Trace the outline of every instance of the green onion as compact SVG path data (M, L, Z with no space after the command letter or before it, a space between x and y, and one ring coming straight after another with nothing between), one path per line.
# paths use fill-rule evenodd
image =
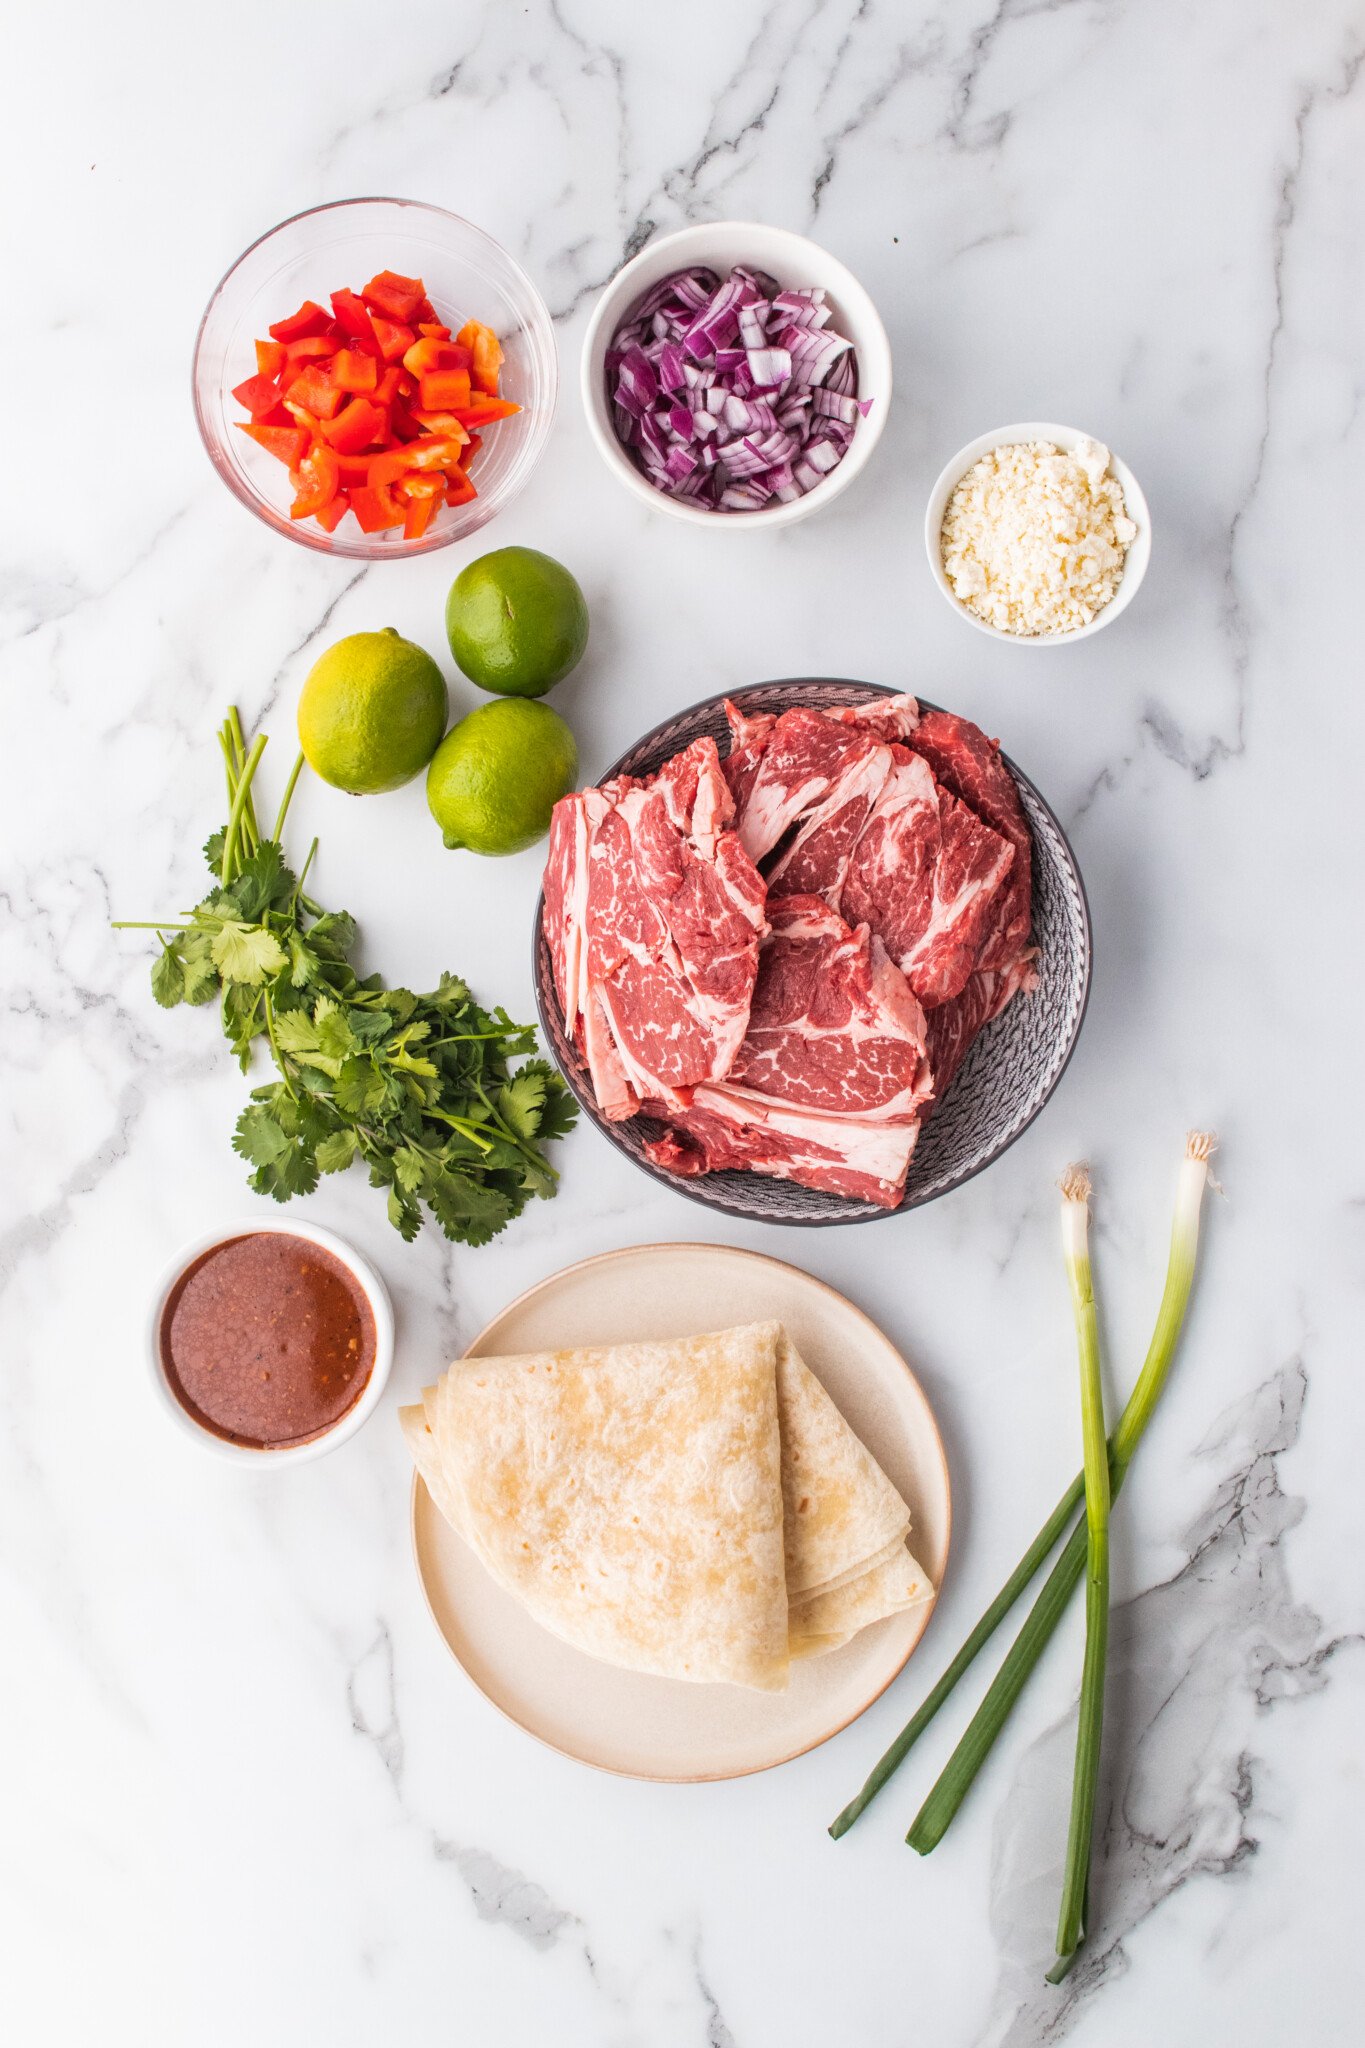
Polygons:
M1109 1535L1110 1481L1099 1362L1098 1329L1088 1244L1090 1178L1084 1167L1071 1167L1062 1179L1062 1236L1079 1351L1087 1539L1086 1632L1070 1822L1056 1946L1059 1959L1068 1969L1080 1941L1088 1877L1102 1733L1109 1602Z
M917 1818L907 1840L923 1854L934 1847L951 1820L1058 1623L1086 1563L1085 1523L1076 1523L1000 1671ZM1202 1198L1209 1179L1208 1162L1216 1141L1208 1134L1192 1133L1188 1138L1178 1188L1165 1287L1155 1329L1142 1371L1109 1443L1110 1492L1115 1496L1165 1384L1189 1300L1197 1252ZM836 1838L848 1830L890 1779L1044 1561L1082 1498L1085 1477L1079 1474L1027 1552L914 1717L880 1759L861 1790L829 1828Z

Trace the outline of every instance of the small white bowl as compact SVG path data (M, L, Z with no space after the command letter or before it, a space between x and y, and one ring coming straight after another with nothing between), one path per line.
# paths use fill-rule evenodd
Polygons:
M184 1245L163 1271L153 1293L147 1328L147 1355L154 1394L163 1411L178 1428L201 1447L237 1463L267 1470L302 1464L324 1456L357 1433L377 1407L390 1374L394 1347L394 1318L387 1288L375 1269L349 1243L327 1229L298 1219L265 1220L255 1216L204 1233ZM271 1233L299 1237L324 1249L345 1266L363 1290L375 1321L376 1343L374 1363L369 1380L356 1403L325 1433L302 1444L258 1448L228 1441L199 1424L173 1393L162 1366L160 1344L161 1322L168 1296L189 1265L204 1253L235 1238Z
M689 226L651 243L619 271L598 300L585 338L581 368L582 399L591 436L611 472L644 504L695 526L764 530L793 524L830 503L864 469L884 429L892 392L892 352L883 324L868 293L844 265L813 242L792 232L758 223L720 222ZM719 512L654 488L616 436L606 384L605 357L615 332L634 306L653 285L675 271L702 264L724 275L740 264L766 271L788 288L823 288L832 304L831 326L850 340L857 356L859 396L876 401L857 427L847 455L801 498L748 512Z
M925 545L933 578L954 611L977 629L1002 642L1025 647L1053 646L1083 641L1111 623L1131 603L1145 575L1152 550L1151 520L1145 497L1130 468L1111 451L1109 469L1122 487L1127 515L1139 530L1126 551L1124 570L1114 595L1088 624L1068 631L1031 635L1010 633L983 620L956 596L942 561L941 531L947 504L959 481L980 458L999 447L1039 441L1051 442L1069 454L1082 440L1101 438L1055 423L1031 421L1013 424L983 435L963 446L943 468L930 494L925 517Z

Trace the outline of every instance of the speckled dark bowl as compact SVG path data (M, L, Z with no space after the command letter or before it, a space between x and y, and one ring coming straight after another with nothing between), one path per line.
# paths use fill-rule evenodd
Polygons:
M747 1219L786 1225L822 1225L869 1221L922 1205L957 1187L997 1160L1039 1114L1061 1079L1079 1036L1089 994L1092 952L1089 911L1079 867L1059 822L1034 785L1005 753L1003 758L1018 787L1033 842L1033 922L1041 985L1031 997L1017 999L979 1035L943 1101L928 1118L912 1158L904 1198L896 1211L750 1172L726 1170L687 1180L667 1173L644 1156L643 1146L660 1135L661 1126L643 1117L610 1124L596 1107L586 1070L567 1039L541 923L543 897L536 902L534 977L539 1012L548 1045L588 1119L643 1172L707 1207ZM648 775L698 736L711 735L725 748L729 734L720 694L675 715L642 737L603 775ZM727 693L746 713L779 712L801 704L822 708L896 693L862 681L816 678L776 680Z

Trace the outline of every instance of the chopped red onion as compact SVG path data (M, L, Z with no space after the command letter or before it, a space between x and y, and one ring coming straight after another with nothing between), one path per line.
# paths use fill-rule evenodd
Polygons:
M615 432L654 487L717 511L750 511L773 502L791 502L819 483L842 459L873 400L857 398L857 362L851 342L827 328L832 314L822 290L781 288L763 272L738 266L724 279L701 266L678 272L651 287L619 328L605 357Z

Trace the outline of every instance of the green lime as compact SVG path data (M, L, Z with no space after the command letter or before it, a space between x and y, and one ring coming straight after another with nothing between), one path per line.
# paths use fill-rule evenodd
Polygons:
M467 849L482 855L511 855L530 847L547 832L554 803L572 788L577 773L577 749L571 729L554 710L539 703L509 697L480 707L455 724L438 747L427 773L427 799L449 849Z
M463 673L484 690L506 695L537 698L566 676L581 660L590 631L587 607L579 584L565 567L540 551L521 547L508 547L490 552L466 566L451 586L446 605L446 626L452 655Z
M309 764L327 783L356 794L390 791L412 779L430 760L444 730L448 709L446 684L438 665L426 651L389 629L348 635L321 655L304 682L298 706L298 738Z

